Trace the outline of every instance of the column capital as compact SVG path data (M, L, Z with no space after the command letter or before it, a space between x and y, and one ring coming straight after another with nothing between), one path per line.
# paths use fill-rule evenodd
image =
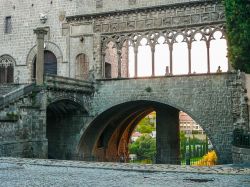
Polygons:
M46 30L44 29L46 28L37 28L32 31L34 31L34 35L35 34L38 36L42 36L46 35L48 31Z

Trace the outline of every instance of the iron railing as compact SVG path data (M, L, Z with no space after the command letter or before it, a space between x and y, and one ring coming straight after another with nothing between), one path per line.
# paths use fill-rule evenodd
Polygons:
M183 165L202 166L212 166L217 164L216 161L212 160L205 160L201 158L203 157L197 158L199 157L195 158L176 159L172 158L169 160L162 162L157 162L155 157L148 159L147 159L143 157L129 158L117 157L119 156L114 157L104 158L92 156L87 157L85 156L84 158L80 158L80 160L82 160L92 162L109 162L124 163L128 163L147 164L162 164L179 165Z

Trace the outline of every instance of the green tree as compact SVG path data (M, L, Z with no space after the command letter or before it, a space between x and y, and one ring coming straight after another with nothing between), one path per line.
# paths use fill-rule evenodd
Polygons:
M186 145L187 139L184 132L182 131L180 131L180 148L181 158L185 158L186 150Z
M224 0L226 19L226 24L228 44L229 44L228 49L229 53L228 54L229 60L234 68L243 71L247 73L250 73L250 4L249 0Z
M148 117L146 117L142 119L137 126L136 130L134 130L143 134L146 133L150 133L155 130L155 127L153 121L152 123Z
M133 143L129 145L129 152L132 154L136 154L139 159L142 160L146 159L151 160L152 160L156 153L156 140L157 139L153 138L147 134L140 136L134 143Z

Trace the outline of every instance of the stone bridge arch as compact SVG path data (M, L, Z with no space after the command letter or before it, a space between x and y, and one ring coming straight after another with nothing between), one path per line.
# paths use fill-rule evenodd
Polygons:
M205 130L214 146L215 143L215 149L220 158L221 152L216 149L216 144L214 141L214 136L206 124L200 123L199 117L191 111L184 110L183 108L175 104L171 104L167 101L147 100L133 100L117 104L111 103L114 105L102 112L87 125L83 128L78 150L85 160L110 161L119 161L121 156L128 160L128 144L133 131L141 119L142 119L150 113L156 110L157 132L156 140L157 142L157 148L156 163L178 164L180 160L179 157L179 112L182 111L188 114Z
M130 111L116 110L116 106L124 105L126 108L133 107L133 103L141 101L156 103L156 108L164 108L159 112L171 113L175 116L178 111L183 111L190 115L206 132L218 154L220 163L232 163L231 143L233 139L233 130L240 127L235 124L240 117L240 113L234 111L239 111L240 106L236 98L232 100L232 96L236 94L238 99L243 95L241 85L234 86L238 79L236 74L217 74L185 76L146 78L129 79L97 80L97 90L94 95L90 105L92 115L94 120L83 127L81 134L81 140L79 144L79 153L87 154L87 158L95 155L93 151L98 139L107 126L103 123L109 124L108 117L112 118L117 116L116 111L121 116L124 115L123 119L135 112L140 111L140 107L134 111L131 109ZM98 126L99 130L89 130L94 123ZM88 139L84 136L87 134L93 138ZM122 124L122 117L118 123ZM88 150L84 151L84 145ZM176 119L171 120L176 123ZM125 103L131 103L127 106ZM146 111L147 107L142 113Z

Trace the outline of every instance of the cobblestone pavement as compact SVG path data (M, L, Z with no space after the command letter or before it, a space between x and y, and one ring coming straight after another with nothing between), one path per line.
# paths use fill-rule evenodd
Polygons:
M212 167L191 167L167 165L148 165L130 164L108 163L97 163L74 161L43 160L31 159L0 158L0 186L6 187L35 186L59 186L57 187L92 186L110 187L117 186L157 186L180 187L184 186L191 187L209 186L230 187L250 187L250 167L228 165Z

